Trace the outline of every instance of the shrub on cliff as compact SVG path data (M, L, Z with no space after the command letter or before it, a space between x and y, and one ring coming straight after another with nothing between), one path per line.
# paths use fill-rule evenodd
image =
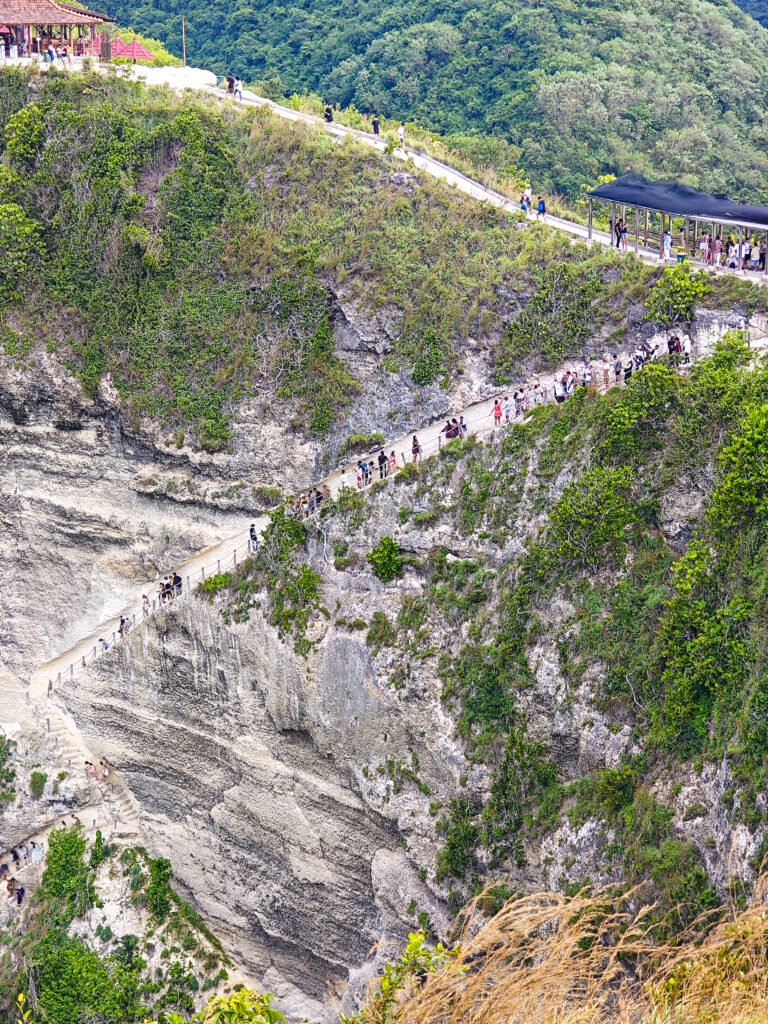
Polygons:
M384 535L379 542L369 553L367 557L374 575L383 582L390 582L400 576L406 561L402 555L396 542L390 537Z

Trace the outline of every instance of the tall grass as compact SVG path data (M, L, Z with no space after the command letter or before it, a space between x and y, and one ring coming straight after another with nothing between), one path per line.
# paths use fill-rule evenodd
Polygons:
M482 916L483 896L466 909L456 954L427 976L414 974L403 987L396 1012L374 992L363 1013L365 1024L387 1024L394 1019L412 1024L763 1024L768 1021L768 916L762 886L751 908L737 913L723 911L720 919L696 923L673 944L656 943L649 908L637 910L639 892L606 891L569 897L548 893L510 899L490 921ZM702 924L710 926L703 938Z

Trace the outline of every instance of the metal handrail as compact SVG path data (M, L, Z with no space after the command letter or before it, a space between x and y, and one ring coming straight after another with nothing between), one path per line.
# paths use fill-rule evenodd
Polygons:
M75 671L85 668L120 641L139 624L161 610L166 609L187 598L197 583L205 581L213 572L220 573L236 567L253 549L249 538L248 543L234 547L231 557L227 556L182 577L182 586L165 597L153 597L148 604L125 618L128 624L125 628L111 631L109 639L95 644L91 650L74 661L54 679L49 678L48 691L67 678L74 679ZM487 437L492 440L504 433L506 428L526 422L530 409L526 408L521 415L517 414L507 422L482 426L495 417L492 410L466 420L463 437ZM412 452L400 451L401 464L393 475L388 469L383 476L377 476L375 463L369 478L359 487L349 488L363 490L378 482L387 482L395 478L409 462L420 462L441 450L447 442L440 431L437 438L420 445L420 450L415 460ZM603 394L620 383L609 366L594 370L589 388ZM317 517L331 494L327 493L315 500L314 510L304 513L294 508L294 514L304 521ZM333 478L337 473L356 472L358 464L349 460L314 486L309 492ZM542 401L535 402L534 407L554 402L554 389L542 388ZM508 395L508 388L485 400L486 403L495 403ZM358 457L358 463L374 457L372 452ZM383 451L389 446L385 443L377 447L377 451Z

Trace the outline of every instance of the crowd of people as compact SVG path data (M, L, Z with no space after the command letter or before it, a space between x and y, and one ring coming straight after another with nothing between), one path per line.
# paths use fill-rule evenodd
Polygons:
M322 503L327 501L331 493L328 484L314 487L308 492L300 494L291 507L292 514L299 519L306 519L314 515L319 509ZM251 523L250 542L252 553L258 550L258 535L255 529L255 525Z
M0 33L0 59L23 57L42 57L44 62L72 68L72 57L93 56L93 45L89 37L67 39L48 36L32 36L30 44L23 35L17 38L14 30L10 29L4 33Z
M665 352L661 351L662 346L644 340L632 351L624 355L617 352L606 354L603 358L584 362L580 368L567 369L553 378L548 388L537 378L508 394L494 400L490 415L494 428L498 429L524 417L534 408L552 401L562 404L580 388L607 391L610 387L629 383L633 375L663 354L671 356L680 365L690 365L692 352L692 338L672 333L667 339ZM347 488L361 490L395 475L398 470L397 452L381 448L377 454L361 458L355 466L347 465L340 467L339 489ZM331 495L329 487L324 485L299 496L292 506L292 514L302 520L311 518ZM436 444L438 449L444 440L465 439L470 429L462 416L447 419L439 432ZM424 447L418 435L412 435L409 460L415 465L424 457ZM252 551L258 550L258 538L252 523L251 532ZM407 460L403 451L400 456L404 467Z
M764 272L766 268L766 257L768 246L765 238L759 241L754 235L746 235L741 241L732 233L725 237L720 234L705 233L694 243L697 249L691 250L685 232L681 231L678 237L676 252L678 258L683 259L695 254L703 265L715 268L728 268L734 270L749 270L757 272ZM614 246L624 252L628 250L629 228L624 217L620 217L614 222L612 232ZM660 257L665 263L673 257L675 246L671 230L667 227L661 236Z
M19 907L23 904L25 893L25 887L16 877L19 871L28 865L38 862L42 857L44 848L33 840L29 844L25 842L10 851L10 864L6 861L0 862L0 880L5 880L8 898L15 901Z
M44 852L44 846L34 840L22 843L10 851L10 864L7 860L0 862L0 881L5 880L8 899L16 901L17 906L21 907L27 890L17 877L18 873L29 865L35 864L42 859ZM64 828L81 825L81 821L75 813L62 819L57 827ZM100 762L99 767L106 779L111 773L105 762ZM86 762L86 770L89 775L88 766L93 767L90 762Z

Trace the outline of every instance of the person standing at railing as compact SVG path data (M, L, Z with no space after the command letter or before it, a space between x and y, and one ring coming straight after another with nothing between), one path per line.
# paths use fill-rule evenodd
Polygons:
M462 440L466 438L468 433L468 428L464 420L463 416L460 416L459 421L459 436Z
M148 596L145 593L142 597L142 611L144 619L149 617L151 608L150 603Z
M176 597L180 597L182 592L182 587L183 583L182 578L177 572L174 572L173 577L173 585Z
M414 466L421 458L422 450L418 439L416 435L413 435L412 442L412 459Z
M379 453L377 461L379 469L379 479L384 480L387 475L388 460L382 449Z
M397 471L397 463L396 454L394 450L390 454L388 461L388 476L394 476Z
M251 523L249 530L249 552L253 555L257 553L259 548L259 538L255 523Z

